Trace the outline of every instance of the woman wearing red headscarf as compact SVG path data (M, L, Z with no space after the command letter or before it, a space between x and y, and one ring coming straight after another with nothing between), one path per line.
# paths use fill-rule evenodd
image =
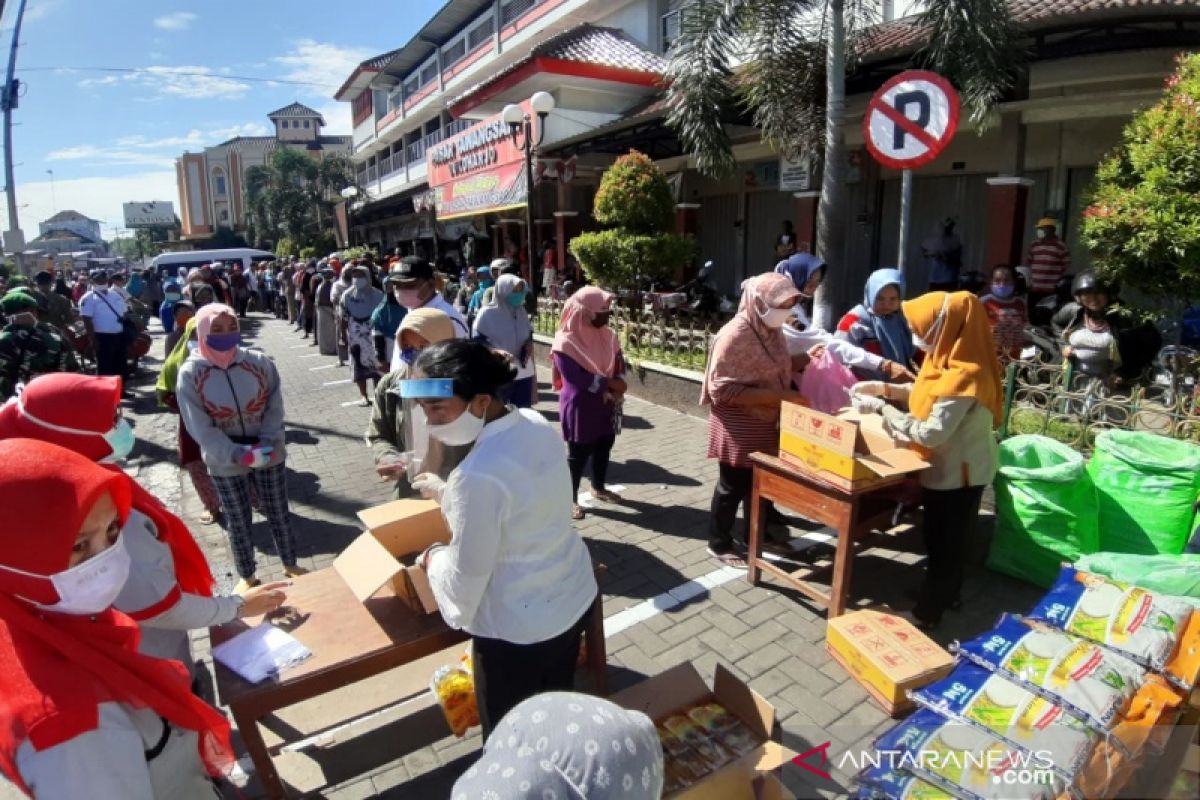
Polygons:
M283 584L273 584L248 591L243 595L213 596L214 581L207 562L184 522L126 475L133 507L121 534L131 561L130 575L113 605L143 626L139 650L146 655L180 661L194 672L188 632L273 610L284 601ZM92 461L108 465L126 458L135 441L132 429L120 416L121 378L60 373L38 377L0 409L0 439L37 439L69 449Z
M125 800L211 800L215 793L209 777L226 773L233 765L229 724L220 713L190 692L188 671L179 663L138 654L138 624L110 607L129 573L129 555L120 532L131 512L130 481L72 452L44 442L14 438L0 443L0 501L9 516L0 530L0 680L4 701L0 706L0 771L27 795L38 798L121 798Z
M596 287L587 287L578 291L566 302L552 347L554 387L559 391L560 422L564 439L567 443L574 498L572 519L583 519L584 513L576 500L583 472L590 459L592 467L592 496L601 501L619 503L620 497L606 488L607 467L620 423L621 410L627 385L624 379L625 366L617 335L608 325L611 314L612 294Z

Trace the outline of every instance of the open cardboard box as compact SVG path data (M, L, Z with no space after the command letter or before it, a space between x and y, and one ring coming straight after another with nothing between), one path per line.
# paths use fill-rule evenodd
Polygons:
M784 402L781 409L780 436L780 458L801 469L815 474L823 480L849 490L888 479L897 479L907 474L925 469L930 465L919 454L891 438L878 415L863 415L847 410L835 417L797 404Z
M741 720L761 743L758 748L721 767L687 788L670 796L674 800L755 800L754 780L764 776L768 798L786 798L790 796L772 773L796 755L780 744L770 740L775 721L775 708L722 665L717 665L713 688L709 688L692 663L686 662L612 695L608 699L625 708L642 712L656 722L680 710L714 700Z
M451 535L437 501L418 499L401 499L359 511L358 516L367 531L352 542L333 562L333 566L360 602L369 598L391 580L397 597L415 611L429 613L437 612L437 604L425 571L418 566L406 566L400 559L421 552L434 543L449 543Z

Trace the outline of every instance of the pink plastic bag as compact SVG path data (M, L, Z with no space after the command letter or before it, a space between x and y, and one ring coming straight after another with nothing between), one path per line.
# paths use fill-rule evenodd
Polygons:
M858 380L851 370L834 360L828 352L824 352L819 358L813 360L803 372L799 389L812 408L823 413L833 414L850 405L849 390Z

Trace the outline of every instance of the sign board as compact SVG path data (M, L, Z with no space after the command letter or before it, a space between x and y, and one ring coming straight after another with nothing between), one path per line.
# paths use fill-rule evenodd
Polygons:
M812 190L810 168L808 159L791 160L781 157L779 168L779 190L787 192L803 192Z
M882 86L869 101L864 118L864 140L869 151L881 164L896 169L912 169L932 161L947 147L957 129L960 108L958 94L946 79L929 71L910 70L894 77Z
M527 186L523 151L511 137L509 127L499 114L483 120L470 128L426 150L428 180L439 219L498 211L526 205L527 199ZM527 101L521 106L527 114L532 114Z
M175 215L172 201L151 201L149 202L131 202L123 204L124 218L125 227L130 228L165 226L172 227L175 223Z

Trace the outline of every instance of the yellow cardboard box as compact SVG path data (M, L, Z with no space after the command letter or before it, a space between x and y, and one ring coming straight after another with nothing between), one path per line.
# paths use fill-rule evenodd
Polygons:
M897 479L906 474L928 468L928 464L918 453L893 440L884 429L881 416L873 415L859 415L850 410L834 417L794 403L782 403L780 433L780 458L792 465L815 474L823 480L848 489L888 479Z
M894 716L911 708L906 691L925 686L946 676L954 668L954 657L905 620L894 615L863 608L828 621L826 648L832 657L847 670L888 713Z

